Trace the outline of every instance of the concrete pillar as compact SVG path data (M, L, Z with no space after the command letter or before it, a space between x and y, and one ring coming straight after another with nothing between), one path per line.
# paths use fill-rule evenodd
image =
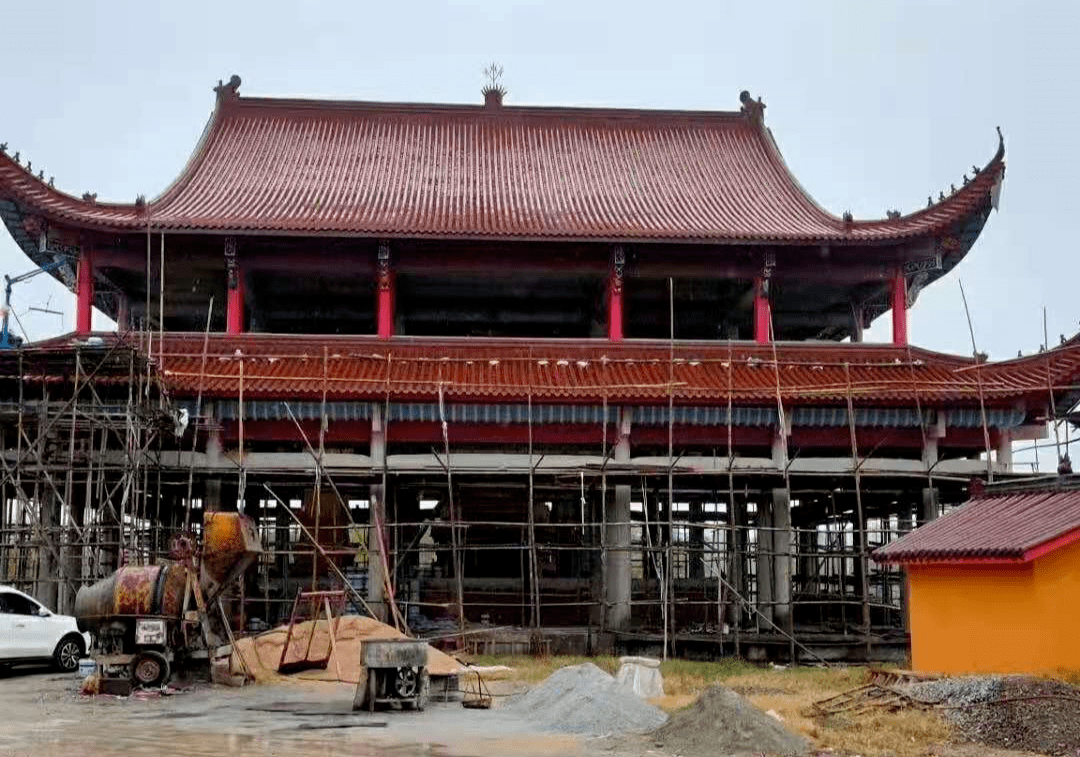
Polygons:
M690 501L689 520L689 577L693 579L704 579L706 562L705 553L704 503L698 499Z
M906 279L902 272L897 271L893 278L891 288L892 330L892 340L894 345L901 346L906 346L908 342L907 315L907 288Z
M385 581L380 544L380 531L383 544L387 535L385 531L385 492L381 483L370 486L369 503L368 565L367 602L378 619L385 622L388 615L385 593Z
M745 501L734 497L732 512L728 514L733 526L731 541L732 558L730 567L729 582L736 592L744 599L747 595L746 588L745 563L747 536L747 518ZM740 599L733 597L728 606L729 623L733 626L741 625L743 618L743 604Z
M611 630L625 629L629 624L631 616L631 544L630 509L631 489L630 485L616 485L613 497L609 498L607 502L605 543L607 548L605 600L607 605L607 627ZM618 437L614 449L614 463L630 463L630 444L631 410L623 407L619 415Z
M369 498L368 562L367 600L373 611L384 622L388 615L385 599L384 577L377 524L385 524L385 492L382 484L371 485ZM385 426L382 414L382 406L378 403L372 403L372 422L370 456L373 471L381 471L385 465ZM382 531L384 540L387 535Z
M44 487L39 503L40 510L39 514L41 534L40 545L38 549L38 570L35 597L51 610L56 610L59 593L58 571L64 568L57 563L54 550L59 549L59 502L51 487Z
M851 308L851 342L856 343L862 343L864 336L864 313L861 306L852 303Z
M797 567L794 581L799 586L793 587L793 591L801 590L812 596L821 593L821 588L815 583L811 583L817 581L817 534L815 526L811 525L799 531L796 540L798 556L796 562Z
M939 439L935 436L927 435L923 448L922 455L924 465L930 468L936 465L939 459Z
M997 463L1001 471L1006 472L1011 472L1012 468L1012 441L1010 433L1004 430L999 432L998 441L996 449Z
M910 608L909 604L910 590L908 582L907 569L902 569L902 575L900 585L900 603L902 610L902 627L904 631L910 632ZM901 511L901 521L898 536L902 537L906 533L910 532L917 513L917 508L913 506L905 512Z
M774 548L772 527L773 523L771 504L763 499L759 499L757 505L757 548L756 563L757 573L756 580L758 612L767 621L774 621L773 601L774 597L773 568L773 556ZM773 628L765 621L763 630L767 631Z
M380 338L388 339L394 335L395 315L395 278L391 263L389 242L381 242L378 247L377 260L377 333Z
M623 287L624 283L625 259L625 252L621 246L615 246L612 250L608 286L608 339L612 341L619 341L623 339L624 333Z
M936 488L922 488L922 501L920 510L918 516L918 525L923 525L936 519L939 515L938 492Z
M206 482L205 487L203 507L205 512L216 512L227 508L223 507L221 473L216 469L223 459L223 450L220 425L216 424L215 409L212 403L208 403L205 410L206 416L210 420L206 445L206 458L207 466L212 472Z
M130 304L127 296L118 293L117 308L117 319L116 317L117 329L120 332L128 332L131 328Z
M775 555L772 568L773 596L776 603L774 610L774 621L783 628L787 627L791 615L792 579L791 561L792 537L790 498L787 488L777 488L772 490L772 514L774 530L772 540Z
M75 332L80 335L88 334L91 330L93 304L95 295L92 253L88 250L84 250L79 259L77 269L77 295Z
M771 308L768 296L768 280L759 277L754 280L754 299L753 303L754 317L754 341L763 344L771 342Z
M66 545L62 551L62 556L64 563L64 573L71 581L70 589L67 585L61 587L55 611L59 613L69 615L73 614L75 594L82 577L82 551L76 527L81 528L85 519L86 485L77 485L72 488L71 500L69 504L71 518L75 526L64 523Z
M771 456L773 464L777 469L782 470L786 467L788 462L787 455L787 451L786 438L782 429L777 429L773 435L771 446Z

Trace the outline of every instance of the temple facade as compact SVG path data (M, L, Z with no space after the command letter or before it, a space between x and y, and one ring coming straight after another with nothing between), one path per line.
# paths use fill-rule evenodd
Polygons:
M153 559L199 508L241 508L256 516L272 551L248 586L247 617L276 623L301 585L338 581L282 509L295 508L331 561L387 617L392 603L414 628L475 624L552 631L632 650L664 644L749 655L884 655L906 644L902 574L870 559L870 552L966 497L970 479L1014 477L1012 443L1045 437L1048 422L1075 404L1080 344L1000 363L932 352L908 344L907 312L924 288L959 264L972 248L997 201L1004 175L1004 145L924 208L868 221L824 211L790 173L765 123L764 104L743 92L738 110L691 112L509 106L496 86L475 106L247 98L235 77L217 87L215 109L189 162L159 197L122 204L66 195L7 153L0 154L0 217L26 254L78 293L75 333L25 348L9 396L51 407L47 387L60 382L80 397L79 371L54 367L61 357L130 349L181 424L141 448L159 485L143 487L146 533L112 543L111 558ZM12 488L20 464L28 478L63 462L28 458L12 425L5 434L9 459L4 528L25 525L40 509L27 487ZM71 490L102 511L115 477L106 474L92 496L93 466L116 445L91 436ZM862 331L877 317L892 318L891 344L864 344ZM57 590L94 577L95 567L70 565ZM117 321L118 332L91 332L94 307Z

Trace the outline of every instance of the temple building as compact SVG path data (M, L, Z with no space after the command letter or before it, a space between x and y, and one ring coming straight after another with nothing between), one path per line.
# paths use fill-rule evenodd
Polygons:
M1080 343L1005 362L931 352L908 343L907 315L922 289L962 263L997 204L1005 168L1003 139L985 162L917 211L863 221L822 209L790 173L765 122L765 104L743 91L738 110L697 112L510 106L497 85L476 105L401 104L247 97L236 76L217 87L214 111L187 165L158 197L120 204L64 194L8 151L0 155L0 216L26 255L77 293L75 332L3 355L5 472L0 581L52 592L57 601L119 559L154 560L200 508L242 509L256 517L270 551L248 585L247 616L277 623L300 586L338 581L284 511L295 509L341 572L387 617L391 601L415 629L449 623L538 630L547 644L686 651L803 658L887 656L905 650L904 580L898 567L873 562L870 552L967 498L970 480L1019 478L1010 454L1015 441L1038 439L1077 402ZM863 343L863 330L879 316L892 319L890 344ZM111 431L109 410L125 404L136 430ZM117 321L117 332L91 331L94 307ZM22 553L32 548L58 577L43 576ZM516 631L490 632L486 644L514 643Z

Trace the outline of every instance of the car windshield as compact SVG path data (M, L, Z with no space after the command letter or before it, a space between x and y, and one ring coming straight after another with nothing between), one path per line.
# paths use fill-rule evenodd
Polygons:
M22 615L34 615L38 614L40 607L36 602L20 595L10 592L0 592L0 612Z

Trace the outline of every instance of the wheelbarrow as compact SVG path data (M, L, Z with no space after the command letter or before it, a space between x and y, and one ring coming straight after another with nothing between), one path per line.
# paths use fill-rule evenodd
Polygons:
M430 692L430 683L427 668L428 646L426 642L407 639L373 640L363 642L361 654L366 675L361 675L355 692L352 709L374 711L378 705L398 704L401 708L422 711L428 703Z

